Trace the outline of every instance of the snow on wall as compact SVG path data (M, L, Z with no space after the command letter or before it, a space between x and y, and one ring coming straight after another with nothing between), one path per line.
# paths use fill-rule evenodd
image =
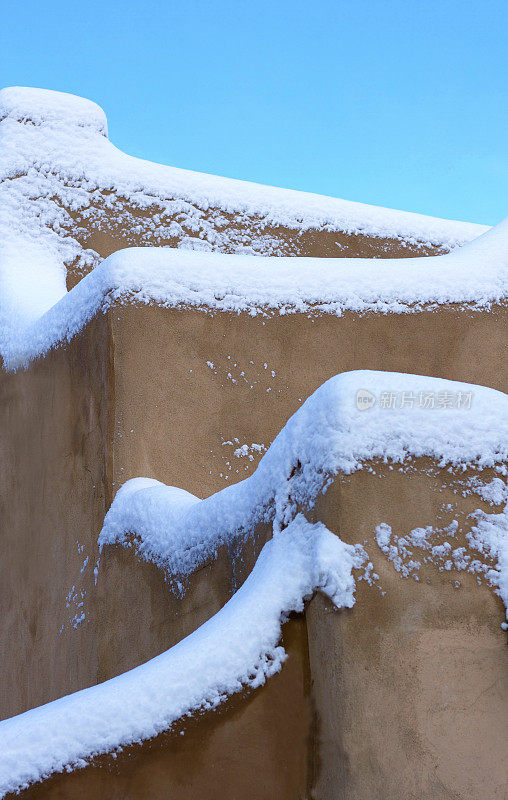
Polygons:
M401 239L410 243L435 244L451 248L479 235L486 227L437 219L211 176L154 164L123 154L108 141L106 119L100 107L82 98L57 92L19 87L0 90L0 240L2 248L0 275L8 271L8 282L26 286L25 271L30 268L32 287L39 269L38 283L42 290L46 281L63 283L60 296L65 293L65 265L73 265L83 273L98 265L100 258L94 250L84 249L76 239L76 215L92 222L99 230L108 226L108 212L122 228L148 243L171 240L183 247L242 252L250 242L256 252L282 256L281 242L263 229L267 226L288 226L301 231L313 228L346 231ZM253 228L253 234L246 243L241 227Z
M72 214L95 219L99 198L120 221L126 205L139 210L141 217L126 220L124 227L150 224L150 241L173 239L185 247L245 252L241 238L234 244L231 217L250 226L259 221L258 253L281 255L280 247L267 239L262 226L284 226L301 231L313 228L397 239L415 244L455 247L483 233L486 227L450 221L196 173L149 163L122 153L108 141L105 115L97 105L81 98L47 90L13 87L0 91L0 352L14 365L39 355L78 329L105 301L105 294L133 294L169 305L180 303L203 304L227 310L253 309L265 305L283 312L287 306L301 309L316 304L328 311L368 309L405 310L408 304L423 302L492 302L506 291L497 266L475 263L476 277L469 261L463 274L463 261L414 263L356 259L343 263L322 264L318 259L243 262L189 249L176 254L134 251L105 261L102 273L80 293L66 293L66 266L77 263L84 272L99 265L98 253L86 249L72 236L77 226ZM61 299L66 303L38 323L38 319Z
M153 480L141 478L130 480L119 490L107 515L99 539L100 546L117 543L130 546L134 535L137 550L141 556L156 563L171 574L182 577L199 567L214 554L219 546L251 530L261 521L273 522L277 531L292 519L298 507L309 507L337 473L350 474L362 468L365 462L379 459L387 463L406 464L413 458L427 456L443 467L495 468L504 477L508 471L508 396L502 392L475 385L416 375L366 370L340 374L328 380L291 417L270 447L251 476L201 501L188 493ZM365 408L361 400L366 397L375 403Z
M507 610L507 620L508 618L508 502L502 513L494 514L488 514L481 510L475 512L476 523L467 537L470 546L493 562L493 566L487 573L487 579L502 599ZM505 621L503 628L508 631L508 625Z
M412 457L430 456L443 466L493 468L506 477L508 452L508 398L504 393L478 386L414 375L384 372L357 371L336 376L321 386L291 418L262 459L253 476L202 501L182 490L142 478L128 481L119 492L107 516L100 537L101 545L119 542L127 545L130 532L137 535L143 556L181 573L193 569L227 537L248 529L261 518L274 522L274 537L265 546L248 580L217 615L170 650L128 673L0 723L0 797L62 769L83 767L92 756L157 735L187 713L212 708L245 686L256 687L281 668L285 653L279 645L282 622L290 611L303 609L303 601L319 588L339 607L351 607L354 602L353 568L361 568L366 558L362 547L346 545L321 524L311 525L297 511L299 504L310 504L338 470L348 474L362 468L363 462L374 458L403 465ZM506 603L508 599L508 532L506 510L501 514L477 513L477 521L469 537L470 546L497 560L497 590ZM408 544L421 544L428 531L414 530L404 544L402 556L411 555ZM393 547L389 526L379 526L377 537L381 549ZM398 564L401 539L391 559ZM496 481L494 498L501 496Z
M104 111L92 101L70 94L49 90L27 87L8 87L0 90L0 120L6 119L38 125L55 125L76 126L88 128L106 137L108 136L107 121Z
M40 246L25 247L20 239L3 248L0 256L0 353L7 369L16 369L63 341L70 339L93 315L117 302L153 302L166 307L192 307L234 312L283 314L292 312L341 314L345 312L410 313L432 305L464 304L473 309L489 308L493 304L503 302L508 295L508 219L464 247L446 255L416 259L353 259L281 258L226 255L164 248L130 248L113 253L67 294L65 290L65 274L51 250ZM18 282L21 274L30 275L30 283ZM21 264L28 258L29 271ZM11 269L17 262L18 272Z
M456 575L455 586L460 589L459 573L464 572L474 576L478 584L486 583L502 600L508 610L508 503L499 513L487 513L482 510L475 511L460 523L456 517L451 523L441 528L430 525L416 528L401 536L394 533L390 525L381 522L375 529L375 539L380 549L402 577L420 581L420 568L433 563L441 573L445 571ZM504 621L500 627L508 630L508 624ZM456 540L466 541L466 547Z
M209 557L222 542L264 520L274 522L274 534L244 585L215 617L169 651L131 672L0 723L0 796L69 766L80 767L89 757L156 735L186 713L212 708L243 686L257 686L280 668L285 655L279 644L282 621L319 587L340 607L354 604L352 569L361 565L361 551L343 543L319 524L312 526L296 513L298 504L311 504L328 480L339 471L350 474L371 458L403 463L412 457L429 456L443 465L493 467L506 476L508 418L506 394L482 387L411 375L360 371L337 376L323 385L286 424L250 478L202 501L185 492L144 478L129 482L120 490L106 518L99 543L127 543L133 533L141 554L177 574L186 574ZM120 194L140 210L160 201L169 214L181 213L192 227L211 206L229 213L262 216L267 223L305 229L313 227L456 246L480 234L484 228L162 167L124 155L108 142L105 116L94 103L57 93L15 88L0 92L0 352L8 369L18 368L76 333L95 313L124 300L255 313L303 311L341 314L345 311L408 312L429 304L465 303L482 309L507 297L507 221L460 250L437 258L379 261L360 259L271 259L188 251L133 249L113 254L67 294L65 265L77 259L96 267L96 254L86 251L67 233L68 209L85 212L95 191ZM505 515L480 515L470 545L485 549L499 563L499 591L506 603L508 580ZM384 408L381 397L392 393L453 395L456 406ZM373 406L361 411L356 403L358 389L377 398ZM224 245L216 229L207 231L216 250ZM470 406L458 407L458 397L473 395Z
M151 163L122 153L106 139L107 129L104 113L96 104L73 95L22 87L12 87L0 91L0 118L6 122L3 137L11 147L2 160L2 167L13 174L38 170L48 178L49 171L67 181L82 180L84 189L109 188L141 205L150 205L155 198L166 199L170 197L197 204L204 210L215 207L234 214L244 212L264 218L273 224L304 229L327 226L331 229L382 237L409 238L430 244L444 244L455 246L473 238L485 230L485 226L445 220L312 194L197 173ZM35 131L30 125L12 127L19 120L35 120L40 127ZM81 199L76 191L76 204Z
M213 709L228 697L246 687L256 688L280 670L287 654L280 644L281 626L291 611L303 611L304 600L320 588L339 608L353 606L355 582L351 572L362 560L353 546L345 544L319 523L311 526L300 514L283 533L276 534L264 547L253 570L243 585L218 613L189 636L161 655L122 675L4 721L0 722L0 797L64 769L84 767L89 758L155 736L189 713Z
M321 386L291 418L265 454L253 476L202 501L183 490L141 477L127 482L117 494L100 533L100 544L129 544L131 533L137 537L141 554L180 575L195 568L227 538L249 530L261 519L273 522L273 538L265 545L249 578L219 613L170 650L125 674L0 723L0 797L60 770L84 767L91 757L155 736L186 714L212 709L243 687L255 688L280 669L286 654L279 645L282 622L319 588L339 607L353 607L355 583L352 570L364 568L366 553L361 545L347 545L320 524L310 525L297 508L310 505L338 471L350 474L372 459L405 465L414 457L430 456L442 467L493 469L506 478L508 454L508 397L503 393L480 386L409 374L357 370L334 377ZM477 513L469 545L496 561L497 578L492 580L503 600L508 601L508 530L506 510L501 514ZM381 549L391 548L391 530L380 525L376 536ZM409 544L422 544L422 531L414 530L403 546L402 557L410 556ZM495 478L487 492L497 499L503 496ZM396 565L402 540L397 539L398 553L389 552Z

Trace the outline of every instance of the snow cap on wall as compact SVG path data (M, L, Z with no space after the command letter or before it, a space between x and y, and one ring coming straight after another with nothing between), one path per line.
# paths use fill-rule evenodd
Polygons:
M0 120L7 118L22 122L31 122L37 125L47 124L52 125L70 125L90 128L103 135L108 136L107 120L104 111L94 102L71 94L50 90L27 87L8 87L0 90Z

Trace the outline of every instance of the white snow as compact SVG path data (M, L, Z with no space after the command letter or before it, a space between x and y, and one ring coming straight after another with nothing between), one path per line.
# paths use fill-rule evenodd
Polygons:
M0 322L0 352L7 368L15 369L74 335L97 313L118 302L156 303L166 307L193 307L254 314L272 312L283 314L294 311L342 315L347 312L411 313L428 305L457 303L478 309L502 302L508 295L508 219L467 246L444 256L415 259L386 259L380 268L380 260L353 259L271 258L188 252L170 248L130 248L113 253L66 294L64 272L43 247L37 251L22 246L21 242L5 248L0 257L0 287L2 291ZM23 252L31 259L30 284L15 277L23 273ZM38 316L47 304L51 306L42 316ZM18 273L12 270L12 263L18 263Z
M62 93L23 87L11 87L0 91L0 118L5 122L3 137L10 146L1 166L10 166L11 173L20 174L34 169L46 173L50 170L62 179L73 181L81 179L86 189L109 188L140 206L152 204L155 198L173 201L173 210L179 206L185 212L185 203L196 204L204 211L214 207L233 214L242 213L255 215L274 225L285 225L303 230L312 227L386 237L403 238L424 243L455 246L473 238L487 228L483 226L446 220L301 192L230 179L155 164L123 154L107 140L107 125L104 113L96 104L82 98ZM19 120L32 120L36 126L18 124ZM76 190L76 205L84 200Z
M406 312L427 304L465 303L482 308L507 297L506 223L467 247L442 257L415 259L329 259L249 257L229 239L233 226L224 214L233 215L240 228L247 218L260 220L258 252L281 254L280 248L264 241L263 225L336 230L456 247L486 231L485 227L442 220L159 166L123 154L106 139L106 119L98 106L81 98L54 92L16 87L0 91L0 352L8 368L17 368L77 332L93 315L113 302L139 300L169 306L195 306L227 311L268 312L313 311L339 314L350 311ZM134 248L117 252L67 295L66 290L66 265L77 262L83 268L98 267L97 253L84 249L72 236L75 224L69 212L95 217L98 197L110 204L113 218L121 220L127 205L151 211L144 222L152 224L150 241L172 237L182 241L185 228L206 239L204 250L168 248ZM211 248L216 251L238 249L242 256L205 252ZM142 224L130 217L128 225Z
M394 568L404 578L413 577L418 579L417 573L422 565L433 564L438 566L439 571L462 571L474 575L480 584L483 578L502 600L506 609L506 616L508 620L508 502L500 513L487 513L479 509L468 516L462 525L456 520L441 529L432 525L416 528L402 536L395 534L387 523L380 523L375 530L375 539L380 549L393 564ZM448 540L453 540L459 535L467 541L468 548L463 546L455 547ZM421 553L415 554L415 548Z
M251 476L203 500L155 481L140 483L141 478L128 481L118 492L104 522L98 544L130 543L133 535L141 555L177 575L186 575L209 559L220 545L243 533L248 532L261 520L274 521L277 529L291 520L298 504L302 507L311 505L332 477L340 472L350 474L374 459L405 465L412 457L429 456L443 467L495 467L504 475L508 458L508 396L502 392L475 385L416 375L376 371L354 371L335 376L323 384L292 416L262 458ZM441 408L418 407L419 394L436 396L471 397L471 407ZM382 401L384 394L414 394L417 403L412 407L383 408ZM357 408L356 398L359 390L367 390L375 399L374 405L365 411Z
M483 232L483 228L163 167L124 155L108 141L105 115L94 103L67 95L15 87L0 92L0 353L7 368L17 369L78 332L95 314L121 302L157 303L167 307L197 307L225 312L276 313L412 312L428 305L456 303L485 309L506 299L508 286L508 220L448 256L390 260L268 258L205 252L231 246L217 219L220 213L259 217L263 223L306 230L312 227L456 246ZM405 465L413 457L428 456L444 467L492 467L505 476L508 453L508 403L506 394L482 387L427 377L384 372L356 371L331 378L294 414L270 447L251 477L204 500L151 479L138 478L122 486L104 522L99 544L129 543L133 534L140 553L175 575L187 575L235 535L248 534L259 521L273 522L274 533L244 585L215 617L166 653L123 675L0 723L0 797L63 768L83 766L88 758L155 735L186 714L212 708L243 686L257 687L280 668L286 654L279 645L282 621L318 588L328 594L339 608L354 604L352 568L360 568L366 557L361 548L345 545L321 524L311 525L297 512L299 506L311 505L337 472L352 473L373 459ZM181 249L132 248L114 254L97 266L96 254L84 250L69 233L69 209L86 213L98 196L110 191L113 211L119 197L139 209L161 204L157 230L164 231L164 217L179 214L204 242L187 240L180 225ZM508 556L505 512L492 516L479 512L469 543L497 563L491 576L506 604L508 597ZM66 264L76 261L96 268L70 292L66 291ZM413 405L383 405L383 395L413 397ZM431 408L418 405L419 396L448 398ZM360 389L375 402L361 411L356 402ZM390 532L379 530L380 546L390 547ZM424 535L416 529L413 540L402 541L404 552ZM464 554L457 549L449 553L460 565ZM496 483L489 495L502 496ZM433 555L446 558L447 548Z
M0 797L66 768L80 768L93 756L150 738L167 729L177 720L190 713L213 709L228 697L245 687L256 688L281 669L286 654L280 643L281 626L291 611L302 611L304 602L317 589L323 591L338 608L353 606L355 584L351 569L361 566L363 557L320 524L311 525L299 514L284 532L276 534L264 547L253 570L243 585L223 608L205 624L169 650L141 666L108 681L65 697L0 723Z
M294 414L269 449L251 477L202 501L185 491L143 477L129 481L120 490L106 518L100 544L127 543L131 532L137 535L143 555L176 572L190 572L228 538L240 532L248 533L258 519L273 520L274 536L264 548L248 580L219 613L191 635L159 657L119 677L0 723L0 794L19 789L60 769L83 766L90 757L155 735L189 712L210 709L244 686L257 687L280 668L285 656L279 644L282 623L290 611L303 609L303 601L319 587L340 607L351 607L354 602L352 568L365 569L366 553L361 545L347 546L321 524L310 525L297 509L312 502L339 470L348 475L373 458L405 465L412 457L430 456L444 467L494 468L505 476L508 453L508 399L505 394L483 387L421 376L386 372L356 371L331 378ZM417 529L395 541L389 526L381 524L377 531L378 543L405 575L416 574L421 564L412 558L411 546L424 547L447 569L473 566L462 549L449 545L459 526L455 520L443 532L447 538L442 546L428 540L432 529ZM470 546L496 562L490 571L482 572L503 598L508 601L508 536L505 512L493 516L477 512L469 540ZM468 407L383 407L379 401L383 392L473 395ZM368 391L376 400L366 411L356 408L357 391Z
M493 561L494 565L486 574L487 579L494 586L506 606L508 620L508 502L501 513L486 513L480 509L475 514L476 524L467 536L469 545Z
M68 127L78 126L88 128L106 137L108 133L106 116L103 110L92 101L70 94L55 91L29 87L8 87L0 90L0 120L7 119L18 122L28 122L35 125L64 125Z
M491 505L500 505L508 502L508 485L500 478L496 477L486 483L481 481L477 476L468 480L467 488L469 489Z

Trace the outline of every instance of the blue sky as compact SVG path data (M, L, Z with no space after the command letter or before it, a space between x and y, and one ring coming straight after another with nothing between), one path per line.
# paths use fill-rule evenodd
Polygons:
M508 214L508 14L506 1L412 0L318 0L314 2L197 0L158 2L27 2L6 6L0 38L0 73L2 85L40 86L79 94L97 101L107 112L111 141L128 153L181 167L441 216L493 224Z

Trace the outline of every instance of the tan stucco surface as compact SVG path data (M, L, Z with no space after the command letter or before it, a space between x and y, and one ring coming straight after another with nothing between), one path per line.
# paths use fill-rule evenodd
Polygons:
M500 628L504 615L503 604L486 585L478 585L476 578L462 571L439 571L438 565L423 565L418 572L419 580L401 577L374 542L375 525L385 521L399 536L429 524L439 528L479 507L488 508L476 497L465 497L449 488L450 474L437 469L435 476L426 475L421 464L409 475L377 465L375 475L362 471L348 478L338 479L318 501L311 517L322 521L347 542L364 542L383 590L357 582L357 603L353 609L337 614L322 597L315 597L306 613L314 705L318 718L320 769L316 777L315 796L321 800L362 800L367 797L433 800L437 798L477 798L481 800L503 800L508 784L505 757L508 738L508 659L507 634ZM443 510L443 504L454 504L453 512ZM421 560L426 554L416 550L415 557ZM450 539L455 548L465 543Z
M114 308L86 328L78 338L16 375L1 374L3 405L10 420L2 447L2 566L6 588L0 622L4 678L0 713L4 717L112 676L165 650L218 610L246 576L268 531L244 549L244 562L226 552L191 578L187 596L178 601L156 567L138 561L132 551L109 547L103 552L95 585L96 542L104 514L118 486L131 477L146 475L205 496L250 474L261 456L254 451L252 461L232 454L239 444L268 444L306 397L333 374L350 369L385 369L475 382L503 390L507 388L507 329L504 309L472 313L453 308L407 315L257 317L129 306ZM501 607L493 595L465 578L460 591L450 586L447 576L431 576L431 584L402 581L389 564L376 562L387 596L360 583L357 606L350 612L331 612L320 597L312 602L282 674L249 698L238 698L216 719L195 721L188 738L171 736L134 750L114 768L105 763L32 789L31 797L74 798L215 797L218 785L225 800L244 797L383 798L501 798L503 774L500 753L506 710L500 699L506 672L506 635L500 631ZM408 528L434 522L441 499L422 474L410 478L393 473L384 480L361 474L330 488L313 513L349 541L364 541L380 521ZM85 591L85 622L72 628L73 608L65 605L71 587ZM293 707L298 720L289 726L298 743L284 744ZM192 781L185 783L183 766L194 764Z

